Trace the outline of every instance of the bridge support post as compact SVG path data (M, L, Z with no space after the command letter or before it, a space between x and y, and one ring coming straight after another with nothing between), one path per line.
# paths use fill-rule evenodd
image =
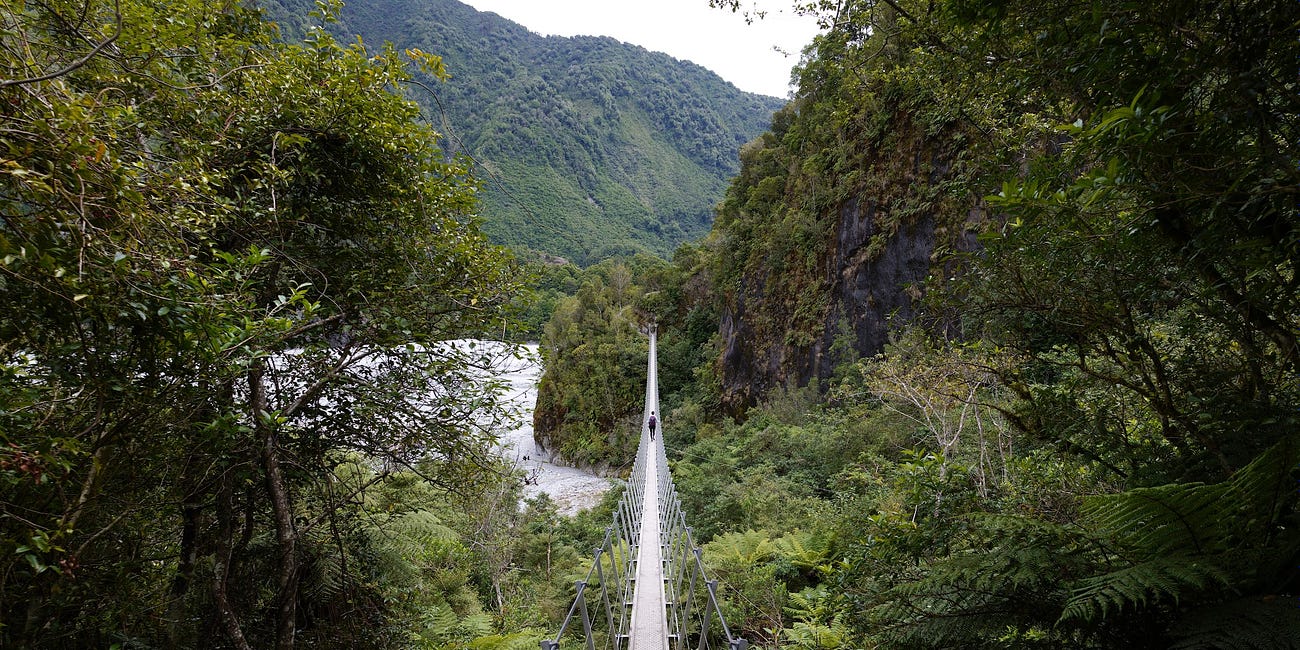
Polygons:
M584 632L588 650L595 650L594 639L592 633L592 627L586 603L584 591L587 584L584 580L576 582L577 590L577 601L579 605Z
M596 561L597 577L601 584L601 595L603 604L607 618L607 629L610 637L616 637L621 630L616 629L609 594L609 586L605 580L600 559L604 547L596 550ZM617 587L617 572L614 568L613 557L611 553L611 568L615 573L615 587ZM609 537L608 528L606 540L608 541Z
M705 650L708 646L708 639L711 617L707 608L702 613L701 620L699 650ZM710 594L713 594L717 584L717 580L706 580L705 583Z

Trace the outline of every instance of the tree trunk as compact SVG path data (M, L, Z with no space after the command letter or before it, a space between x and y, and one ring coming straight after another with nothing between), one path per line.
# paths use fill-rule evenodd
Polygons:
M197 552L197 523L199 512L199 505L193 497L186 499L181 509L182 523L180 552L176 571L169 593L168 616L168 649L173 650L182 647L185 636L181 630L181 622L185 616L184 601L193 578L193 573Z
M262 446L261 454L267 489L270 496L279 552L276 582L276 650L291 650L294 644L296 627L296 611L298 576L296 550L296 532L289 490L281 470L278 446L278 427L270 418L264 382L265 361L256 358L249 369L250 404L255 431Z
M231 479L228 473L221 478L216 507L218 525L214 563L212 593L221 628L232 645L240 650L252 650L243 634L240 623L229 602L227 584L232 556L233 521L232 492Z

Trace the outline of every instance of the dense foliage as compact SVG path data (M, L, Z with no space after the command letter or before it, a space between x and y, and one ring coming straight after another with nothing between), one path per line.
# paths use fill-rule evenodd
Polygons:
M481 166L484 231L495 242L520 250L531 249L561 256L583 267L609 257L643 252L668 257L677 245L704 236L713 220L713 208L738 168L736 153L742 144L762 131L781 100L742 92L702 67L606 37L543 37L494 14L480 12L455 0L353 0L345 5L335 34L344 42L359 34L367 44L392 43L439 53L453 82L441 85L428 76L410 95L425 107L425 117L451 134L449 150L471 154ZM288 16L307 11L311 2L267 2L268 7L289 7ZM286 19L286 32L297 32L292 20Z
M474 218L475 184L460 162L445 158L436 133L418 122L419 109L400 95L413 67L398 51L337 44L324 30L311 29L301 45L284 45L258 14L228 3L120 1L5 3L0 11L0 102L4 105L0 159L0 513L0 646L38 648L99 647L441 647L545 622L554 616L582 529L528 532L557 515L546 502L519 511L518 480L491 455L492 431L507 417L480 371L508 351L451 341L500 328L522 278L508 253L487 243ZM514 557L546 557L545 575L506 576ZM409 57L436 74L437 58L410 50Z
M540 383L534 415L535 437L538 443L566 462L582 466L603 465L630 466L639 438L648 344L645 334L648 319L634 308L634 301L647 290L642 284L633 283L633 270L622 261L608 260L583 272L575 294L561 298L545 328L540 347L546 371ZM646 256L633 260L642 264L663 265L662 261Z
M663 279L706 286L704 301L670 301L679 326L687 304L703 304L728 331L772 356L729 355L731 339L713 340L693 387L665 396L674 477L727 592L737 626L755 643L801 647L1290 648L1300 633L1300 544L1296 486L1300 475L1297 254L1300 241L1297 76L1299 5L1269 0L1060 3L863 1L807 4L828 26L800 71L801 90L765 135L742 151L742 168L710 237ZM850 218L872 222L855 265L886 265L899 233L933 229L930 276L892 289L907 296L883 348L838 322L836 257ZM719 417L727 373L771 372L742 423ZM813 349L833 371L801 375L785 362Z
M716 393L707 378L717 313L712 307L708 284L700 278L704 259L697 248L687 245L679 249L672 264L647 255L608 260L583 271L562 267L549 270L547 278L565 278L573 289L569 295L560 298L540 340L545 372L540 383L534 418L536 442L572 464L610 468L630 467L642 424L648 328L655 326L659 336L658 359L661 401L665 410L691 399L691 404L709 404Z

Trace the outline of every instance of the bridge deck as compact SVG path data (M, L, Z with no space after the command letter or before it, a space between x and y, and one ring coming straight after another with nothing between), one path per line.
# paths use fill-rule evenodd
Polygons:
M668 650L668 637L665 604L660 519L658 463L654 461L659 452L658 446L662 444L662 435L651 441L643 417L642 444L650 450L643 504L641 532L630 626L630 650ZM656 346L656 333L651 329L646 394L646 411L658 412Z
M643 519L632 611L630 622L630 650L666 650L668 646L664 593L663 568L661 554L658 491L658 471L655 463L651 463L646 479L647 483L644 498Z

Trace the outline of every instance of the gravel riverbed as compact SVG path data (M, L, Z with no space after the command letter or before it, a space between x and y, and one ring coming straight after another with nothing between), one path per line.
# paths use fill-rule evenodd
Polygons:
M533 415L542 368L537 344L528 344L523 359L507 358L501 365L499 377L508 383L507 396L517 415L515 428L502 432L498 452L527 472L528 476L525 492L529 497L546 493L557 503L562 514L571 515L596 505L613 484L612 480L598 476L583 470L553 463L549 454L536 446L533 436Z

